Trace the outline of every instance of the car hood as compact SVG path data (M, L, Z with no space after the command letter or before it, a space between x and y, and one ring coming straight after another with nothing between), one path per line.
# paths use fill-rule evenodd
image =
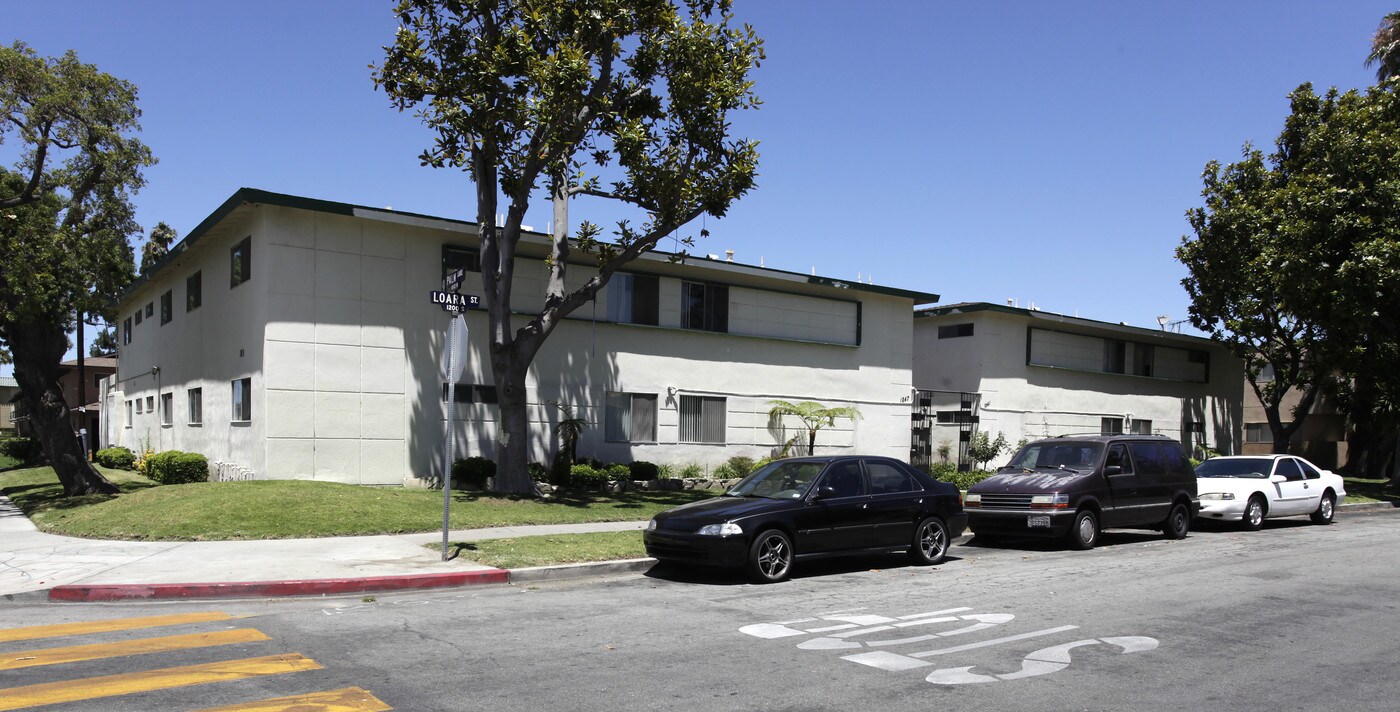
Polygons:
M803 506L804 502L800 499L788 499L780 500L751 497L716 497L683 505L660 513L655 516L656 521L674 524L694 522L698 524L731 521L744 517Z
M1042 493L1053 493L1066 491L1093 473L1091 472L1051 471L1041 471L1028 473L1020 471L996 474L973 485L967 492L981 494Z

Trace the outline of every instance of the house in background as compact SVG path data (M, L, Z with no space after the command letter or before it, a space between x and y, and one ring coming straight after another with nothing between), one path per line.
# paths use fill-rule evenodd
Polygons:
M450 270L466 269L465 294L481 294L478 241L474 223L244 189L231 196L128 290L118 305L120 369L103 399L108 413L105 442L140 449L195 451L207 455L217 478L309 478L366 484L420 484L440 477L446 454L445 419L455 411L457 456L495 456L495 391L488 367L485 312L469 311L466 372L448 405L442 365L449 318L429 297ZM547 463L555 450L562 403L588 422L577 455L607 461L716 465L735 455L775 455L798 425L769 423L771 399L858 407L864 418L822 430L818 451L903 456L909 452L914 306L937 301L936 295L768 269L721 259L645 254L613 278L597 300L566 319L546 342L528 373L532 461ZM531 233L522 239L515 271L515 329L542 307L549 236ZM567 279L576 286L593 274L588 255L576 254Z
M1335 470L1347 461L1346 418L1327 397L1319 395L1300 427L1290 440L1289 452L1304 457L1320 467ZM1273 452L1273 435L1268 423L1263 404L1247 381L1243 383L1244 403L1244 435L1243 454L1267 454ZM1301 397L1301 393L1296 389L1290 389L1280 406L1280 417L1289 420ZM1272 379L1272 368L1267 366L1260 376L1261 382Z
M20 391L17 381L12 377L0 376L0 436L10 436L17 435L13 401L17 399Z
M939 460L940 447L946 444L952 458L966 465L966 442L973 432L1004 433L1009 442L1073 433L1157 433L1180 439L1197 458L1205 447L1224 454L1240 453L1243 364L1218 344L1204 338L989 303L964 303L918 309L914 320L916 409L914 419L920 426L910 458Z
M75 433L85 429L87 434L86 445L90 454L98 449L103 425L100 410L101 395L105 390L104 380L115 374L117 367L117 357L84 357L80 375L79 363L76 359L61 362L59 372L59 385L70 410L70 422ZM21 399L14 402L14 422L19 435L34 436L32 429L28 427L26 409Z

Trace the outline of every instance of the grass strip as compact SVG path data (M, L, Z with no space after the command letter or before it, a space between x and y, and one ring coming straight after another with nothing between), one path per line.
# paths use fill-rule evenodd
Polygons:
M439 531L442 525L442 493L436 490L352 485L320 481L277 480L159 485L134 473L98 467L124 490L121 494L66 498L51 467L14 470L0 475L0 489L44 532L101 539L179 541L299 538ZM714 495L711 491L638 491L615 494L577 492L541 499L459 491L453 493L450 517L452 529L509 526L646 520L659 511Z
M1391 486L1389 479L1366 479L1351 477L1344 477L1346 492L1345 503L1364 503L1385 502L1400 505L1400 491Z
M578 534L546 535L451 543L458 557L486 565L504 569L642 558L646 555L641 531L622 531ZM441 544L434 544L427 547L437 549Z

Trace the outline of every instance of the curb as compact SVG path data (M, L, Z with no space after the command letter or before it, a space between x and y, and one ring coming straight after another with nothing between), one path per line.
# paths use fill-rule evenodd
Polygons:
M203 599L214 598L302 596L411 590L481 584L509 583L510 572L500 569L485 569L475 571L414 575L282 581L168 584L75 585L59 586L48 590L47 599L51 601L90 602L142 599Z
M510 584L557 580L601 575L631 573L645 571L658 562L655 558L643 558L601 562L592 562L523 568L510 570Z

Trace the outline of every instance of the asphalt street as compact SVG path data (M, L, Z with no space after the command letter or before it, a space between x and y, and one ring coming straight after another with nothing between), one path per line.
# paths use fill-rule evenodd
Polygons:
M757 587L736 576L659 566L644 575L375 597L153 604L25 604L0 607L0 710L105 676L105 690L175 667L192 668L163 689L65 703L48 709L105 711L199 709L355 687L383 704L333 709L459 710L1196 710L1395 710L1400 689L1392 674L1400 649L1394 630L1400 629L1400 512L1351 513L1331 526L1272 520L1257 534L1214 526L1174 542L1150 532L1108 532L1098 549L1082 553L1040 542L955 546L947 563L929 569L910 566L900 557L803 564L791 582ZM220 645L27 666L51 648L127 642L159 636L238 635ZM26 639L12 632L26 627L186 614L232 616L165 626ZM217 665L276 657L271 666L222 670Z

